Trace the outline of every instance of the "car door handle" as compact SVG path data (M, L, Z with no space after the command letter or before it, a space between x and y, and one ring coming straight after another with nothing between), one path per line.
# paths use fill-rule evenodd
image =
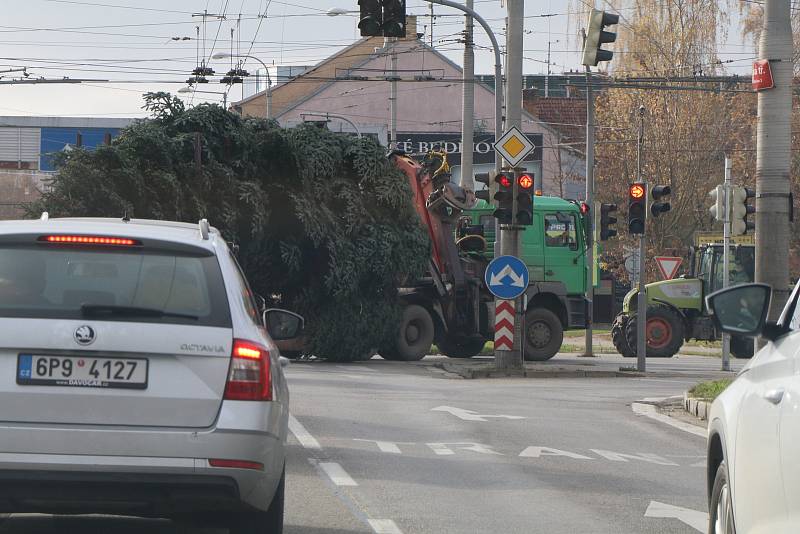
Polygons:
M782 401L784 394L784 390L782 387L767 391L764 395L764 398L771 403L777 405Z
M553 276L555 274L554 271L550 270L546 270L548 271L545 271L545 275L548 276Z

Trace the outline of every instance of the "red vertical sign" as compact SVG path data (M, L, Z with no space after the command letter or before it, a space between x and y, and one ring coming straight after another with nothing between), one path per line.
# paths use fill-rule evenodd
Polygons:
M770 60L758 60L753 63L752 85L753 89L757 91L774 88L774 82L769 61Z

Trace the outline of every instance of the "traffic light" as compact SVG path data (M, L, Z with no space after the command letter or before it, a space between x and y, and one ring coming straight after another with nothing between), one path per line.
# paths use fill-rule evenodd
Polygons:
M618 222L617 218L611 214L618 210L618 205L611 203L602 203L600 206L600 229L599 240L604 241L616 236L618 232L613 226Z
M360 12L360 18L358 26L361 32L361 36L366 37L379 36L383 34L383 16L381 2L380 0L359 0Z
M666 201L661 201L661 199L670 195L671 194L671 190L670 186L664 185L656 185L651 190L651 195L653 202L650 207L650 212L654 217L658 217L663 213L669 212L671 209L671 204Z
M406 0L383 0L383 25L382 23L383 34L385 37L406 38Z
M485 184L486 188L475 192L475 197L478 199L484 200L488 202L490 199L490 193L491 173L486 172L484 173L476 173L474 179L476 183L480 183Z
M613 52L605 50L600 47L604 44L615 42L617 37L616 33L603 30L606 26L615 25L619 22L619 15L604 12L596 9L591 9L586 37L584 43L582 64L586 66L595 66L601 61L610 61L613 56Z
M629 233L633 235L641 235L645 234L647 189L645 183L638 182L630 185L628 191L629 202L628 207L628 223Z
M718 185L707 194L712 199L713 205L708 209L714 219L721 222L725 220L725 190L724 185Z
M518 190L517 199L517 210L515 224L519 225L528 226L533 224L533 211L534 203L533 199L534 193L534 174L523 173L519 175L517 179Z
M748 230L753 230L755 227L755 223L747 220L748 216L756 211L755 206L747 204L748 200L755 197L755 191L749 188L741 186L733 186L731 192L731 235L736 236L746 234Z
M498 191L494 194L495 206L496 208L493 214L501 224L513 224L513 180L507 175L502 173L495 176L494 181L498 186Z

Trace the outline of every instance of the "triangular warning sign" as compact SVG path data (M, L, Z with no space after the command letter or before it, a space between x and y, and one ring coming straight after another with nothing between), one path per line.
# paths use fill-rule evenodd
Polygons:
M661 274L664 280L670 280L674 278L678 271L683 261L681 257L655 257L654 259Z

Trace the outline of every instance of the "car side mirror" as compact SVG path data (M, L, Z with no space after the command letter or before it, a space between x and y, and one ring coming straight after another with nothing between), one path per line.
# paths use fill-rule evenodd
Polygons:
M725 333L748 337L756 337L763 333L772 334L771 329L773 325L767 325L766 320L770 306L772 292L771 287L765 284L754 283L734 286L714 292L706 298L706 304L708 309L713 315L714 320L718 328Z
M275 341L295 339L302 333L304 326L304 320L302 316L290 311L279 309L266 309L263 314L263 322L271 338Z

